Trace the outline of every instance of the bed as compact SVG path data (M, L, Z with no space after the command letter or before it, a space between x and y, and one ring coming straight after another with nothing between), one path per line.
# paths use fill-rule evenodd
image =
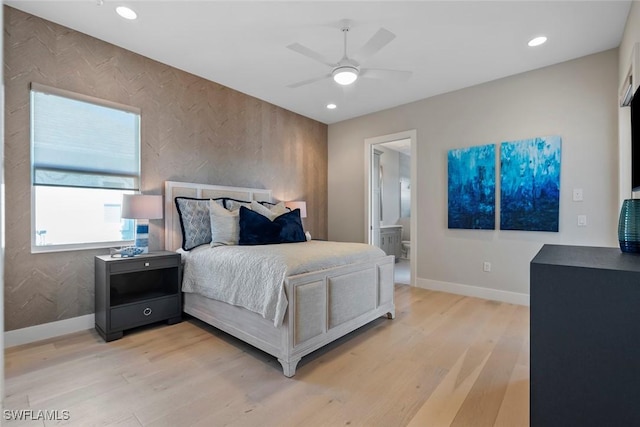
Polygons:
M204 296L189 289L184 294L184 312L213 326L276 357L282 366L284 376L291 377L295 375L297 365L302 357L384 315L391 319L395 317L394 294L394 256L386 256L382 251L340 260L340 265L305 270L301 273L285 275L281 288L286 299L286 307L280 319L266 317L254 311ZM167 181L165 185L165 249L182 251L185 264L184 292L188 273L199 253L208 251L207 247L199 247L186 254L182 250L182 230L174 198L212 199L225 198L248 201L273 202L270 190ZM264 248L294 245L296 249L317 247L326 250L332 242L309 242L303 243L288 243L284 245L269 245ZM335 253L341 253L343 246L336 246ZM240 248L223 248L229 252Z

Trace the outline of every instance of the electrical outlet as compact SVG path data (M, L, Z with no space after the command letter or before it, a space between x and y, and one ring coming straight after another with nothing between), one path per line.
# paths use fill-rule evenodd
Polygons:
M491 270L491 263L489 262L484 262L483 265L483 271L486 272L490 272Z
M573 189L573 201L576 202L583 201L583 190L579 188L575 188L577 189Z

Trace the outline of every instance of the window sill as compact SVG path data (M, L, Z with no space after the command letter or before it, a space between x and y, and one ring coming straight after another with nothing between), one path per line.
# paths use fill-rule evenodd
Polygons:
M31 246L31 254L63 252L86 250L126 247L134 244L133 240L129 241L99 242L93 243L71 244L37 246L33 244Z

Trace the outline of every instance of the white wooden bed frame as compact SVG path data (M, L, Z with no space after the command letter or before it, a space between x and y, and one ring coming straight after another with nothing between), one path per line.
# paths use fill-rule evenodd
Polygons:
M302 357L370 322L384 315L391 319L395 317L394 294L394 256L383 256L370 262L353 264L314 272L286 277L284 285L289 304L282 325L276 328L271 321L245 309L190 293L184 293L184 312L193 316L276 357L281 364L285 376L292 377ZM229 197L241 200L272 201L271 190L234 187L167 181L165 185L165 249L175 250L181 247L182 235L174 199L179 196L201 198Z

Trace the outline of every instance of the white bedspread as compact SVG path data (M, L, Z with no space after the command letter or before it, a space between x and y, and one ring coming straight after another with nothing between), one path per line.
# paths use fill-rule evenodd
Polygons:
M276 328L282 323L288 303L284 287L284 279L290 276L360 262L386 255L381 249L367 244L318 241L309 241L301 243L253 246L221 246L212 248L207 245L201 246L189 252L180 250L184 263L182 288L183 292L195 293L247 309L273 321Z

